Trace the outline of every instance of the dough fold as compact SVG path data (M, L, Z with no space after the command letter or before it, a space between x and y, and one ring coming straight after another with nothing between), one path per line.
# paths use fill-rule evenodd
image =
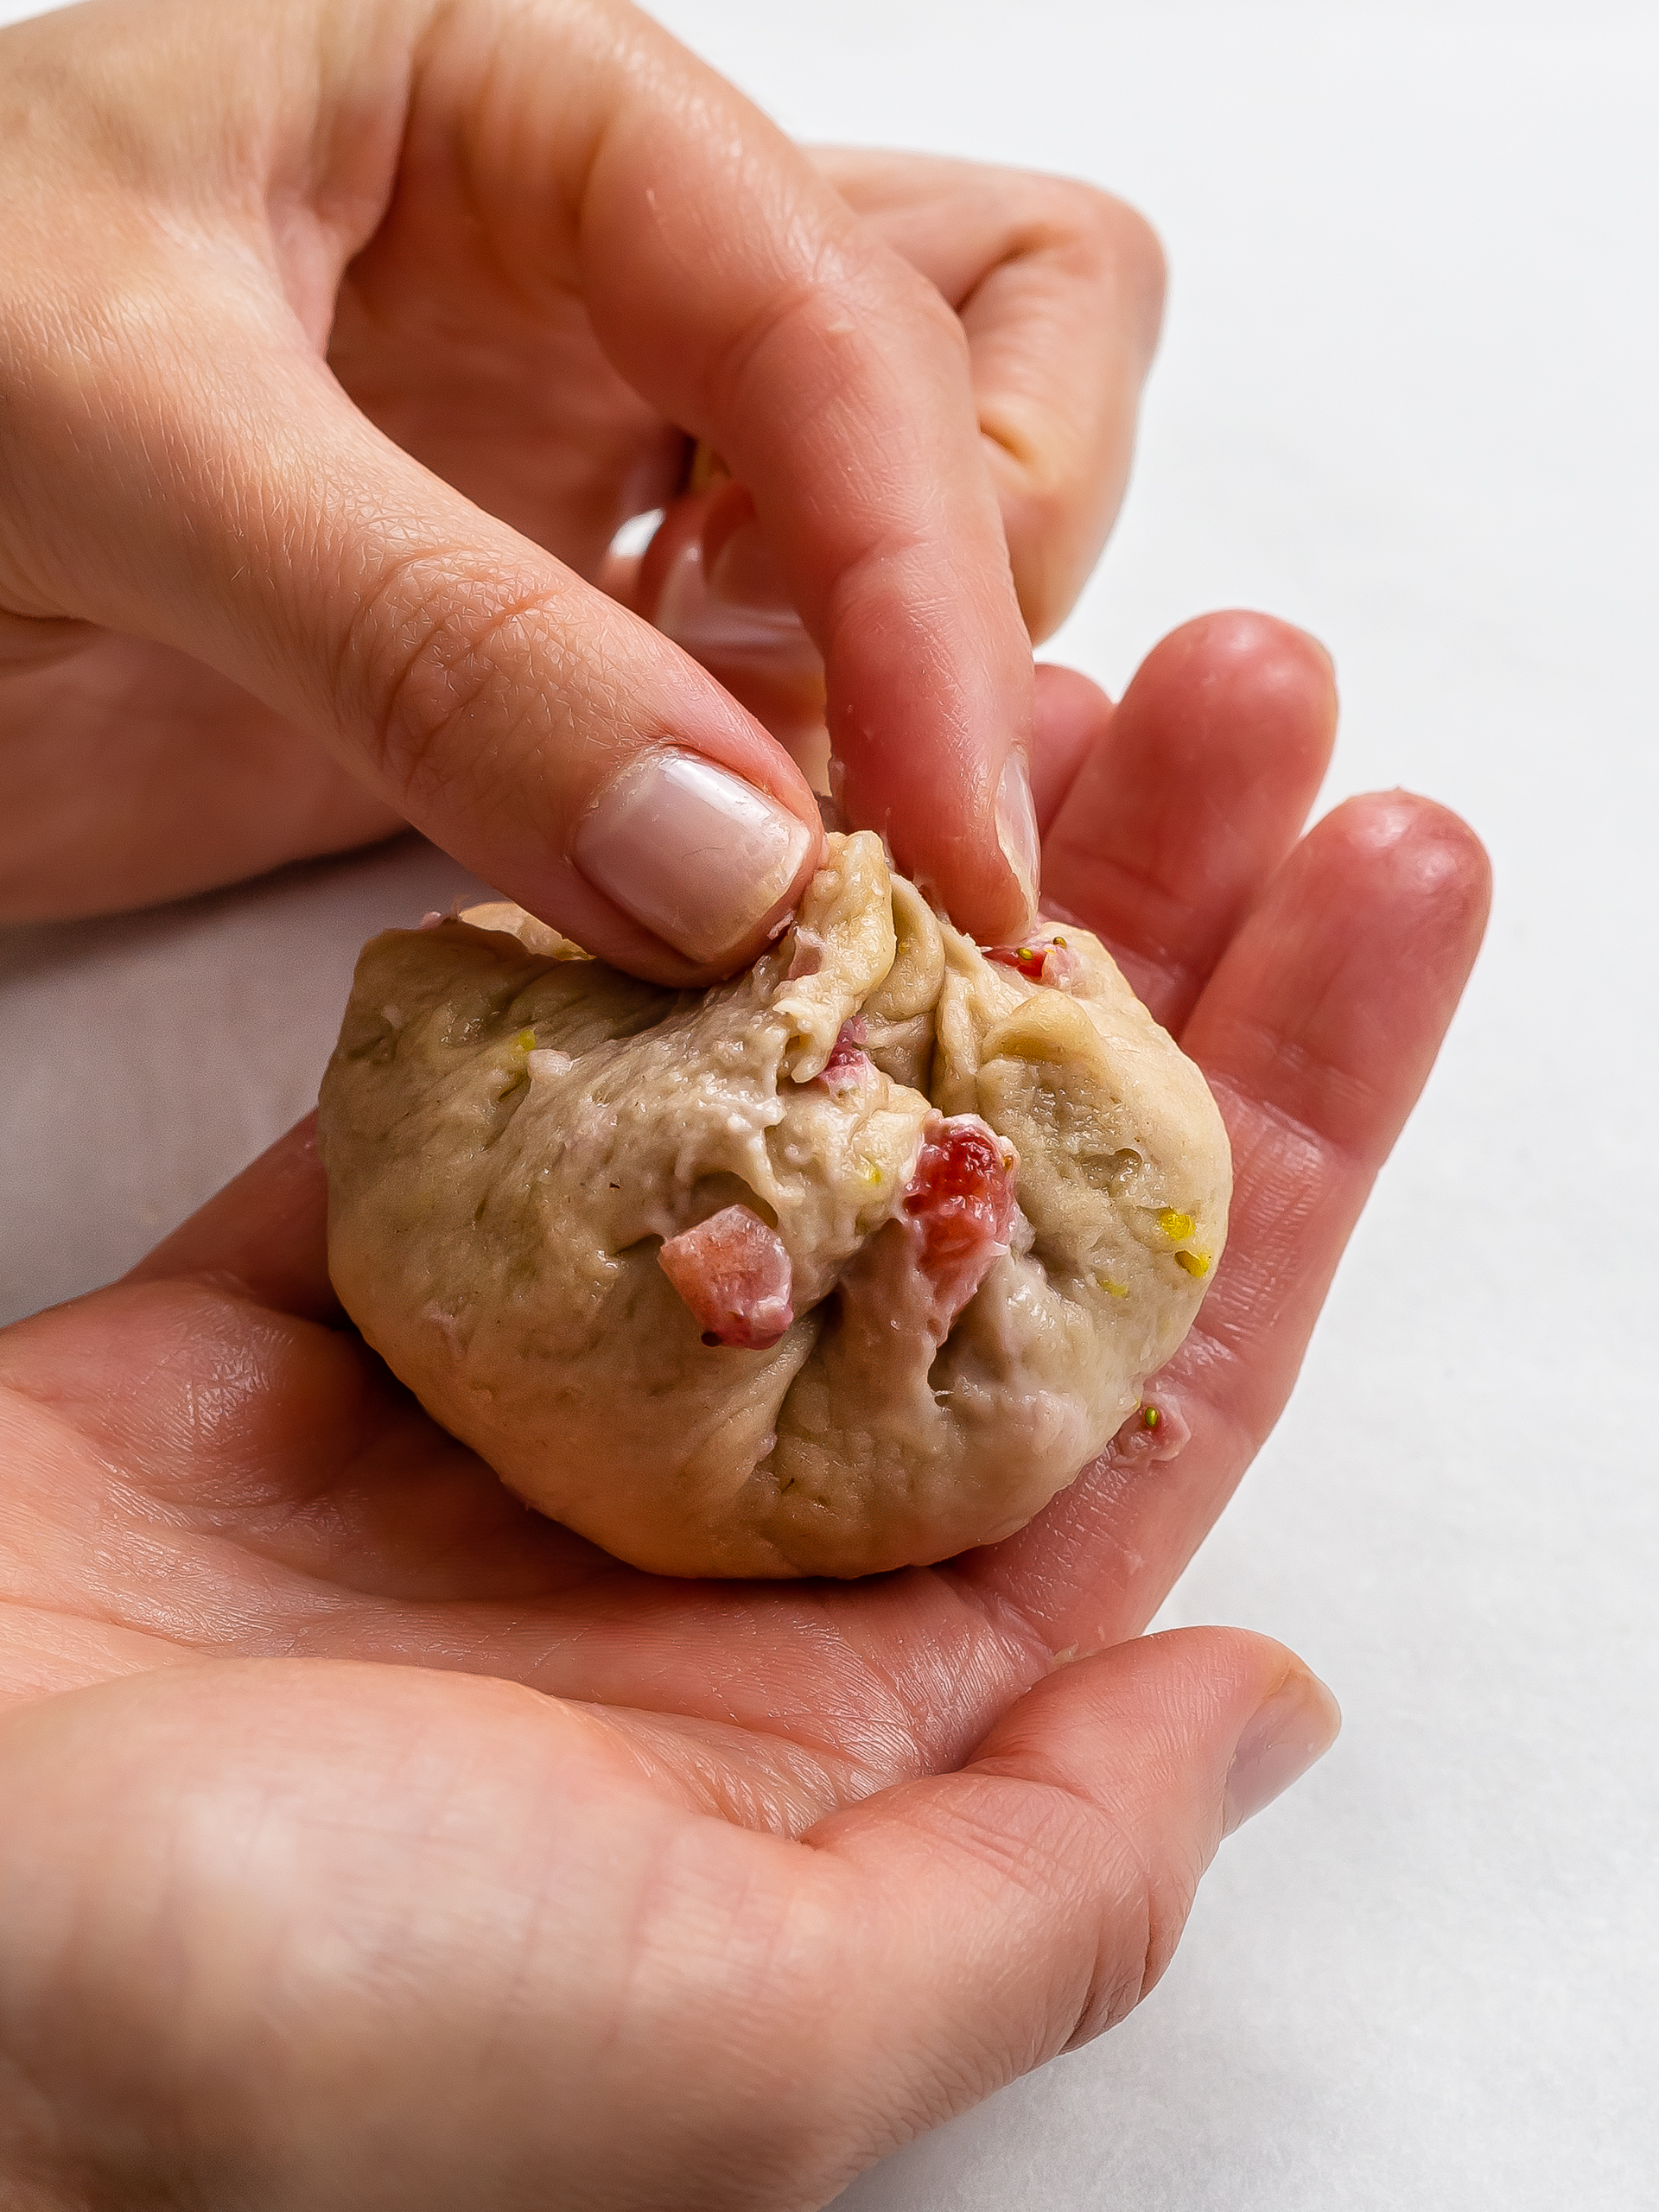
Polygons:
M1231 1166L1220 1116L1200 1073L1137 1001L1105 950L1086 931L1043 924L1034 960L988 957L890 871L878 838L836 836L790 931L747 973L706 993L678 993L620 975L505 901L473 909L430 930L387 931L366 945L321 1098L332 1277L347 1313L427 1409L532 1504L639 1567L677 1576L849 1576L934 1560L1013 1533L1103 1449L1188 1330L1224 1241ZM710 1339L658 1261L663 1245L736 1206L748 1210L756 1245L786 1252L794 1319L760 1349ZM983 1126L963 1155L1013 1175L1012 1198L964 1212L948 1281L978 1282L957 1313L940 1287L938 1147Z

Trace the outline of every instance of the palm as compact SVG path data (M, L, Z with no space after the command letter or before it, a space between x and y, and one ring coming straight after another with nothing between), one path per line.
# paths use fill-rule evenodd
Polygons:
M435 1427L338 1320L320 1249L321 1178L305 1133L296 1133L122 1285L15 1332L10 1363L31 1408L37 1370L59 1375L46 1421L55 1440L49 1515L73 1532L105 1532L85 1594L87 1614L190 1649L359 1656L495 1675L549 1692L775 1736L794 1775L801 1741L833 1742L861 1766L856 1787L949 1762L1059 1649L1102 1648L1144 1626L1275 1417L1352 1217L1431 1057L1466 953L1471 899L1467 833L1418 801L1360 801L1334 815L1280 868L1326 747L1319 678L1288 634L1261 623L1220 621L1156 665L1079 771L1049 831L1049 894L1106 936L1150 1001L1207 1066L1230 1124L1239 1176L1229 1256L1191 1341L1158 1383L1194 1429L1179 1463L1140 1481L1106 1463L1014 1541L942 1567L842 1586L681 1584L639 1574L514 1503L480 1462ZM1178 909L1156 878L1160 845L1202 896ZM1217 671L1233 696L1199 728L1192 704ZM1297 1179L1295 1250L1284 1249L1288 1176ZM1265 709L1273 753L1242 749ZM169 1630L180 1589L189 1590L189 1628ZM1181 827L1178 849L1157 836L1152 813ZM128 1547L108 1549L112 1513ZM1168 741L1185 717L1185 760ZM1248 813L1230 803L1248 773ZM1402 963L1402 938L1427 957Z
M605 1864L623 1914L641 1910L636 1849L650 1866L689 1818L721 1823L709 1877L741 1920L756 1881L759 1834L801 1835L908 1778L956 1769L1055 1656L1132 1637L1156 1607L1278 1413L1348 1228L1431 1059L1478 935L1483 891L1478 848L1449 817L1400 797L1340 809L1286 859L1328 745L1328 682L1300 639L1249 618L1217 618L1160 649L1105 732L1048 762L1050 895L1117 946L1127 970L1208 1069L1230 1124L1238 1174L1232 1241L1197 1331L1157 1387L1192 1424L1185 1451L1147 1472L1103 1462L1019 1537L943 1566L846 1585L677 1584L639 1574L515 1504L483 1465L433 1426L340 1320L322 1267L320 1174L305 1134L288 1139L122 1284L10 1332L3 1370L15 1440L8 1516L17 1529L6 1686L17 1704L92 1684L90 1697L34 1711L79 1713L74 1758L43 1751L22 1780L77 1898L76 1838L99 1848L88 1789L121 1796L123 1853L178 1855L178 1803L212 1800L217 1829L246 1828L248 1866L216 1847L207 1886L263 1961L341 1909L405 1931L452 1892L457 1924L493 1921L533 1837L558 1866ZM426 1936L453 2064L454 2005L515 2003L511 1975L480 1999L473 1942ZM147 1951L110 1944L98 1999L164 2042ZM264 1969L219 2029L244 2066L270 1991ZM587 1963L566 2035L603 2033L605 1962ZM304 1967L295 2004L336 2020ZM427 2029L397 2061L418 2092ZM300 1821L307 1849L268 1847ZM205 1938L193 1923L166 1939L186 1948ZM354 2045L349 2005L329 2031Z

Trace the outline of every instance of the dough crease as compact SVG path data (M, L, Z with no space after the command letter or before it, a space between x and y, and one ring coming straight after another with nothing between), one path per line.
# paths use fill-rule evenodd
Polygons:
M365 946L320 1103L332 1276L347 1313L423 1404L528 1502L637 1567L676 1576L851 1576L935 1560L1014 1533L1104 1448L1188 1330L1224 1246L1231 1169L1225 1133L1208 1087L1087 931L1044 923L1028 946L982 952L891 872L877 837L836 835L791 928L749 971L707 992L679 993L620 975L506 901L474 908L431 929L386 931Z

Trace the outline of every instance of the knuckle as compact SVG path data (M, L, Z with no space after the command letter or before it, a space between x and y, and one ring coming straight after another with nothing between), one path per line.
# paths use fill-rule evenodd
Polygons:
M1146 334L1154 340L1161 320L1168 271L1162 245L1150 222L1133 206L1103 188L1079 179L1037 179L1039 204L1033 212L1056 241L1071 248L1090 281L1110 290Z
M492 733L499 741L515 715L511 671L505 667L501 643L543 600L546 590L519 578L468 576L461 562L427 551L399 557L384 571L354 611L343 636L335 690L349 702L377 777L413 812L439 800L460 781L479 778L495 750L466 742L467 727L487 704Z
M854 232L820 241L809 263L776 287L727 346L719 379L720 405L734 416L756 404L754 394L779 381L796 392L803 389L804 365L817 359L836 379L862 372L877 356L944 350L963 371L969 360L967 336L954 309L932 283L878 239Z
M1201 1865L1148 1857L1120 1829L1116 1877L1104 1886L1107 1905L1089 1987L1062 2048L1073 2050L1120 2024L1151 1993L1173 1959L1203 1869Z
M1055 1946L1052 1982L1043 2001L1048 2055L1079 2047L1122 2022L1154 1986L1174 1954L1204 1868L1200 1856L1141 1834L1135 1826L1055 1781L1044 1789L1023 1782L1012 1817L1006 1777L988 1774L957 1777L946 1818L930 1831L935 1851L955 1860L954 1878L965 1891L1021 1896L1039 1925L1073 1928L1084 1942Z
M1167 264L1160 239L1148 220L1124 202L1113 202L1118 216L1114 232L1120 280L1128 293L1138 304L1148 347L1154 343L1162 321L1167 280Z

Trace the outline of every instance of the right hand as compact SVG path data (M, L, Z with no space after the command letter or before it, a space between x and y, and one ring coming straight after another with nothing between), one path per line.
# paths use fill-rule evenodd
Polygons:
M807 156L654 24L616 0L102 0L0 33L0 201L8 210L0 353L0 918L59 917L157 900L414 823L486 879L612 961L671 982L705 979L752 957L817 860L819 822L807 785L783 750L703 671L594 584L617 524L673 495L692 433L713 442L754 496L767 554L827 661L830 711L850 818L879 830L964 927L991 942L1022 926L1036 855L1023 782L1033 717L1030 641L1068 602L1115 509L1160 296L1158 250L1129 212L1082 187L894 156Z

